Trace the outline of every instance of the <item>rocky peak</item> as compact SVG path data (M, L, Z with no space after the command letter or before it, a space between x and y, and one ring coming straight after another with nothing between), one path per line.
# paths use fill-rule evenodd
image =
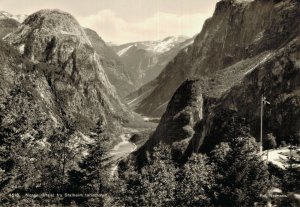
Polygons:
M90 46L90 43L86 35L81 27L77 21L71 14L56 9L54 10L41 10L31 15L24 21L24 25L27 25L35 29L37 29L41 31L45 30L45 33L60 35L71 35L76 37L80 39L81 43L89 44Z
M18 47L22 50L23 47L25 49L20 52L24 52L26 56L33 60L40 61L45 61L45 58L50 58L45 56L49 55L50 49L55 45L59 45L58 41L61 42L67 42L68 46L73 46L67 49L65 45L56 49L59 49L55 52L59 53L63 50L68 53L72 53L75 47L82 45L91 46L91 44L85 33L77 21L70 14L63 12L59 10L41 10L31 15L30 15L18 29L16 32L5 38L5 40L9 42L13 45ZM70 55L64 54L60 56L63 59ZM45 54L46 51L49 54Z
M202 119L203 113L202 114L203 96L203 90L201 86L201 81L197 80L188 80L183 83L176 91L174 95L169 103L167 107L166 113L162 116L161 120L157 128L146 143L144 147L140 148L136 154L139 156L143 156L143 152L146 150L151 150L153 146L154 146L160 142L168 144L172 144L176 142L185 142L181 140L188 140L193 137L194 131L194 127L195 123Z
M21 53L24 57L29 59L34 63L46 63L55 66L45 71L47 81L52 91L55 95L55 99L63 110L65 114L76 119L80 116L82 120L87 119L93 122L97 121L101 116L101 119L115 119L117 117L127 116L127 109L120 101L114 86L112 86L104 70L101 59L95 50L86 34L75 18L69 14L58 10L41 10L29 16L16 31L8 35L4 40L19 49ZM106 120L106 124L110 121Z

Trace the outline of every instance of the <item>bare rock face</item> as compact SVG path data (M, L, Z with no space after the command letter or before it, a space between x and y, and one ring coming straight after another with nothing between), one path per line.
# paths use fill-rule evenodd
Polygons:
M6 18L0 18L0 39L1 39L7 35L8 34L14 31L19 26L19 22L15 21L17 20Z
M42 10L29 16L17 30L6 37L5 41L17 48L24 57L30 59L34 64L45 63L42 69L48 88L45 88L41 81L36 84L41 85L41 91L52 95L40 95L46 99L51 99L47 102L56 102L61 113L81 123L95 123L98 119L102 119L106 124L115 122L118 118L120 120L128 115L126 108L120 101L115 89L110 83L102 66L100 57L93 48L91 42L82 28L74 18L70 14L57 10Z
M194 131L193 126L194 128L195 123L202 119L202 109L203 101L202 90L199 80L188 80L181 85L177 90L171 100L167 108L166 112L163 116L156 130L152 135L145 145L146 149L151 149L154 146L160 142L168 144L172 144L174 142L179 142L183 140L192 138ZM138 151L143 151L146 150L142 148Z
M0 11L0 40L8 34L12 32L17 29L17 28L24 19L27 16L25 15L13 15L3 11Z
M271 104L264 107L264 137L269 133L274 133L278 143L281 141L287 141L289 137L300 130L300 66L299 62L300 58L300 36L298 36L286 46L277 51L264 63L260 65L250 73L246 75L242 82L225 93L217 102L215 106L210 108L210 114L206 114L202 122L202 127L193 138L195 141L189 144L199 143L199 145L193 147L195 152L199 150L203 152L209 151L222 140L220 138L224 127L229 121L230 117L220 117L219 114L225 111L235 111L239 117L245 118L250 127L250 131L253 136L258 138L260 130L260 104L261 96L264 95ZM223 123L220 125L221 118Z
M221 1L217 3L213 17L206 21L201 32L195 39L194 43L186 50L181 51L166 67L159 76L159 77L145 86L147 93L139 102L136 106L136 111L147 116L155 117L160 116L164 113L168 102L176 90L182 83L185 80L196 75L205 76L209 76L248 58L254 57L264 52L278 49L292 40L299 32L299 1L294 0L274 1L256 0L258 1L235 1ZM240 68L244 68L241 64ZM137 94L140 96L144 94Z
M85 28L84 30L88 37L93 47L99 56L102 65L107 75L110 82L113 86L115 86L117 92L120 97L124 97L133 91L137 89L133 82L131 77L126 70L126 68L124 64L120 58L111 47L106 44L96 32L90 29Z
M193 108L198 110L200 118L188 125L193 129L192 137L184 150L186 157L193 152L208 152L217 144L221 142L226 128L232 118L232 114L226 112L234 112L239 117L245 119L250 128L250 132L254 137L259 137L260 121L260 99L263 94L272 104L266 106L264 117L265 134L272 133L277 137L277 141L285 140L292 134L300 130L299 102L300 96L300 67L299 63L300 57L300 47L299 24L295 24L300 21L300 6L299 1L288 0L282 1L270 1L258 0L256 1L222 1L218 3L213 17L206 21L202 31L197 37L194 44L189 48L187 52L183 51L169 64L157 80L153 80L154 89L149 86L150 95L144 99L137 111L154 116L160 114L152 113L154 108L168 100L177 84L181 83L186 77L199 77L198 81L187 81L182 84L173 96L169 103L158 127L148 142L141 149L139 154L147 150L151 150L154 145L161 141L168 144L172 144L190 137L182 133L180 124L181 120L176 120L176 114L181 110L170 106L185 105L185 109ZM188 89L182 90L187 84L191 84L190 88L196 88L197 93L190 93ZM201 102L192 102L198 98L202 97ZM185 97L180 99L175 97Z

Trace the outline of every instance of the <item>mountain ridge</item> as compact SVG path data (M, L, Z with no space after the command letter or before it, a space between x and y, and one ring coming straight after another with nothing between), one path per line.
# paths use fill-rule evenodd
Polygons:
M22 23L28 16L29 15L22 14L18 15L14 15L4 11L0 11L0 19L7 19L5 18L13 19L20 23Z
M182 49L192 43L193 38L189 38L184 36L174 36L172 37L167 37L163 39L155 41L144 41L128 43L112 47L119 56L122 61L126 66L127 72L136 85L139 87L147 83L157 77L166 64Z

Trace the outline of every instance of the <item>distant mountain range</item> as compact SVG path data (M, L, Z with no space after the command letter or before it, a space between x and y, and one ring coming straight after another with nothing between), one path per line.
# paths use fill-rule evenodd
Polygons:
M3 19L7 19L7 18L16 20L17 22L21 23L29 16L27 15L22 14L16 15L14 15L4 11L0 11L0 20Z
M126 67L125 68L127 72L130 76L136 86L140 87L145 84L157 77L170 60L172 60L180 50L184 48L193 43L193 39L185 36L170 36L172 37L167 37L161 40L153 41L134 42L118 45L111 44L111 46L118 55Z

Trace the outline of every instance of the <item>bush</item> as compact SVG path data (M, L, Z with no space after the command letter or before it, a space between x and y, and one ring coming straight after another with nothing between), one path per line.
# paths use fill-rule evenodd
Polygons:
M287 145L286 141L281 141L280 144L281 147L287 147Z

